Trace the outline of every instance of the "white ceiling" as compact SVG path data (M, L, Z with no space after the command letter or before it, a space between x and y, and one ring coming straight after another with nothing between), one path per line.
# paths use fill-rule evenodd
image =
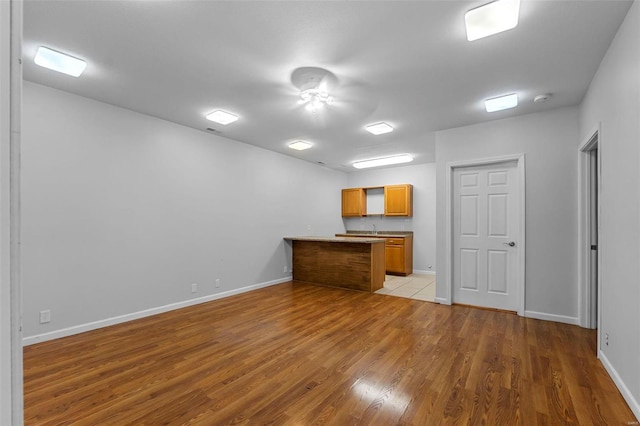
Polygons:
M220 135L344 171L353 171L352 161L400 153L413 154L418 164L434 160L434 131L555 108L579 104L605 52L629 8L631 1L583 1L521 0L520 24L515 29L470 43L465 39L464 12L489 0L465 1L111 1L24 1L24 79L205 131L211 127ZM292 71L303 66L324 67L338 78L334 103L321 113L311 114L298 104L298 91L291 81ZM36 66L32 60L40 44L85 59L89 64L83 76L74 78ZM483 99L513 92L519 93L520 105L514 109L491 114L484 111ZM206 120L203 115L219 108L238 114L242 119L225 127ZM365 125L381 121L391 123L396 131L375 137L363 130ZM307 139L315 144L311 150L293 151L286 146L294 139ZM541 93L554 94L546 103L534 104L532 98Z

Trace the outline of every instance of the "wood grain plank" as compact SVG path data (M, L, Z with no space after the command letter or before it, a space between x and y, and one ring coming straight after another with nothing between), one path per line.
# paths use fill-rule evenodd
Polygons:
M574 326L523 318L510 314L457 306L450 307L408 299L291 282L24 348L25 425L156 425L267 424L290 425L392 424L417 426L447 424L536 425L582 424L617 425L637 421L595 356L595 332Z

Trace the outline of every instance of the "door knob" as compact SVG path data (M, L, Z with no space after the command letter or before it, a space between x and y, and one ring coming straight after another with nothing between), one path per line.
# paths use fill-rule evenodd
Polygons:
M513 247L517 244L513 241L508 242L502 243L505 245L511 247Z

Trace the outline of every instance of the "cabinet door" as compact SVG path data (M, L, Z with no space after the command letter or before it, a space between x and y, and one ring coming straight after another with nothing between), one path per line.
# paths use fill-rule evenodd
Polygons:
M342 189L342 217L361 217L366 215L366 196L363 188Z
M385 265L387 273L398 273L402 274L405 273L404 268L405 259L404 254L404 246L400 245L386 245L385 250Z
M412 216L412 185L405 184L403 185L393 185L384 187L385 209L385 216Z

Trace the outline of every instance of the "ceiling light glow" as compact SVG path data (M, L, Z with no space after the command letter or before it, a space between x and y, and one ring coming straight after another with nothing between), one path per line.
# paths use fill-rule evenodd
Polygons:
M38 48L34 60L37 65L62 73L75 77L80 76L88 64L82 60L54 50L42 46Z
M317 87L319 88L314 88L305 90L300 93L300 97L301 99L300 103L305 104L305 109L313 113L317 112L321 109L326 105L330 105L333 101L333 97L321 87Z
M506 95L485 100L485 107L487 112L494 112L503 110L515 107L518 105L518 98L516 93Z
M381 123L372 124L365 127L365 130L375 135L379 135L391 132L395 129L394 128L388 124L384 122L379 122Z
M292 142L288 145L291 148L299 151L308 149L312 147L312 144L309 142L301 140L297 140Z
M519 14L520 0L497 0L492 2L468 11L465 15L465 22L467 33L467 40L472 41L515 28L518 24Z
M407 154L398 155L374 159L355 162L353 163L353 167L359 169L389 165L405 163L413 161L413 157Z
M222 110L216 110L206 115L206 118L211 121L215 122L219 124L226 125L235 122L240 118L238 116Z

